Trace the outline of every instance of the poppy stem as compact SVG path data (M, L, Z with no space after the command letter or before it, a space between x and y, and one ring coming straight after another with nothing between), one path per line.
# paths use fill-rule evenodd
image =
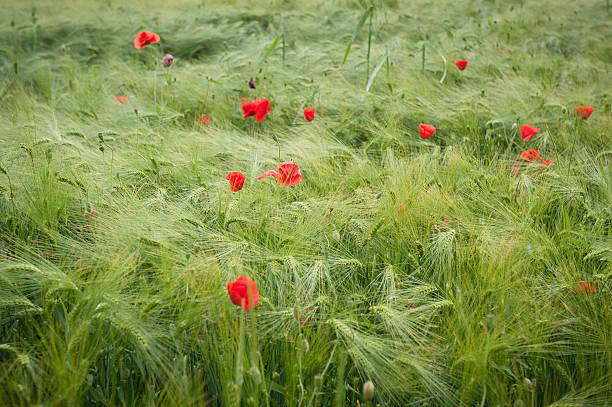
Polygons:
M111 165L110 163L111 174L112 176L113 170L114 154L114 149L112 147L108 147L111 149Z
M259 358L260 371L263 379L262 381L262 385L263 387L262 391L265 396L266 406L268 407L270 406L269 397L266 386L265 373L264 369L263 360L261 356Z
M137 139L137 151L138 153L139 145L139 139L140 127L139 122L140 124L139 117L139 113L137 109L135 109L135 111L137 118L137 131L136 135Z
M386 62L386 70L387 86L392 94L393 91L393 87L391 83L390 72L390 57L387 57Z
M284 27L284 23L283 21L283 25L282 42L282 61L283 67L285 64L285 57L286 53L285 36Z
M369 19L369 23L368 44L367 54L366 69L366 85L367 85L369 77L370 63L371 45L372 35L372 20L374 12L374 8L372 8L372 12L370 14Z
M425 43L423 43L422 50L422 72L424 75L425 71L425 56L426 48Z
M239 334L238 343L238 350L236 356L235 377L236 399L236 405L240 406L241 395L242 391L243 373L243 369L242 362L244 351L244 341L245 337L244 316L244 299L242 299L243 304L240 310Z
M576 143L577 135L573 139L572 147L570 152L570 156L568 160L568 165L567 176L569 177L571 169L572 163L572 156L573 156ZM578 119L574 119L576 120L576 124L575 129L576 135L578 134L578 128L579 124Z

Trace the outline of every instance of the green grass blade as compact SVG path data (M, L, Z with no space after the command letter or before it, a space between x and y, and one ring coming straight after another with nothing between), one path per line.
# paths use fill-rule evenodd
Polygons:
M273 53L280 39L280 36L276 36L276 37L259 62L259 65L263 64L268 57Z
M381 59L375 68L370 77L367 84L366 88L366 92L369 92L369 90L373 82L379 71L382 67L386 61L389 56L389 51L386 51L386 52Z
M343 60L342 65L344 65L347 59L349 54L352 47L353 41L355 40L364 24L366 20L369 16L373 9L373 8L374 7L370 6L363 15L359 22L358 23L352 36L346 48Z
M444 55L437 49L431 45L429 44L425 44L426 46L430 48L434 51L437 52L442 59L444 64L444 71L442 76L440 80L440 83L443 83L447 74L447 61Z

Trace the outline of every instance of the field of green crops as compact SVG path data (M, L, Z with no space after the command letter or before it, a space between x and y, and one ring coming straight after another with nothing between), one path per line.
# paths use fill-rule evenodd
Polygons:
M0 406L292 406L610 406L612 402L612 9L607 0L398 0L226 1L3 0L0 15ZM231 283L242 275L254 280L245 296L260 299L246 308ZM245 103L267 99L271 105L267 117L244 117ZM142 30L158 34L160 40L136 49L134 40ZM283 162L295 169L286 174L257 179ZM227 181L230 171L246 177L242 189ZM527 142L521 134L527 124L540 130ZM421 123L436 127L432 137L421 138ZM585 120L576 111L578 105L594 108ZM307 121L303 109L314 108L314 120Z

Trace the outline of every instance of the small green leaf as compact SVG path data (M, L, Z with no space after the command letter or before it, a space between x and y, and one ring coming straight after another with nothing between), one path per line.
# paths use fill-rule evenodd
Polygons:
M259 62L259 65L261 65L274 51L280 39L280 36L276 36L276 37L261 59Z
M342 65L344 65L347 59L349 54L352 47L353 41L355 40L369 15L373 10L373 6L370 6L363 15L359 22L358 23L354 32L347 46L344 56L343 60Z
M373 82L379 71L389 56L389 51L387 51L383 56L375 68L370 77L367 84L366 88L366 92L369 92L369 90Z
M443 83L447 74L447 63L446 59L442 53L434 47L429 44L425 43L424 45L430 48L434 51L437 52L442 59L444 64L444 72L440 80L440 83Z

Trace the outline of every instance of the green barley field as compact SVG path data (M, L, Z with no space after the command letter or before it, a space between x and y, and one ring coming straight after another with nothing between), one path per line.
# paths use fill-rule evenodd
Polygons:
M609 406L612 402L612 9L607 0L380 0L244 1L3 0L0 16L0 406ZM259 107L265 98L270 102L270 113L243 118L243 105ZM284 162L292 173L256 179ZM149 44L136 50L135 39L141 31L151 31ZM231 171L245 175L243 189L225 179ZM236 301L238 276L254 280ZM524 124L540 129L529 141L523 141ZM421 123L436 127L430 138L420 137ZM578 105L594 108L586 120L576 113ZM314 108L314 120L305 120L305 108ZM464 70L457 68L457 60L469 61Z

